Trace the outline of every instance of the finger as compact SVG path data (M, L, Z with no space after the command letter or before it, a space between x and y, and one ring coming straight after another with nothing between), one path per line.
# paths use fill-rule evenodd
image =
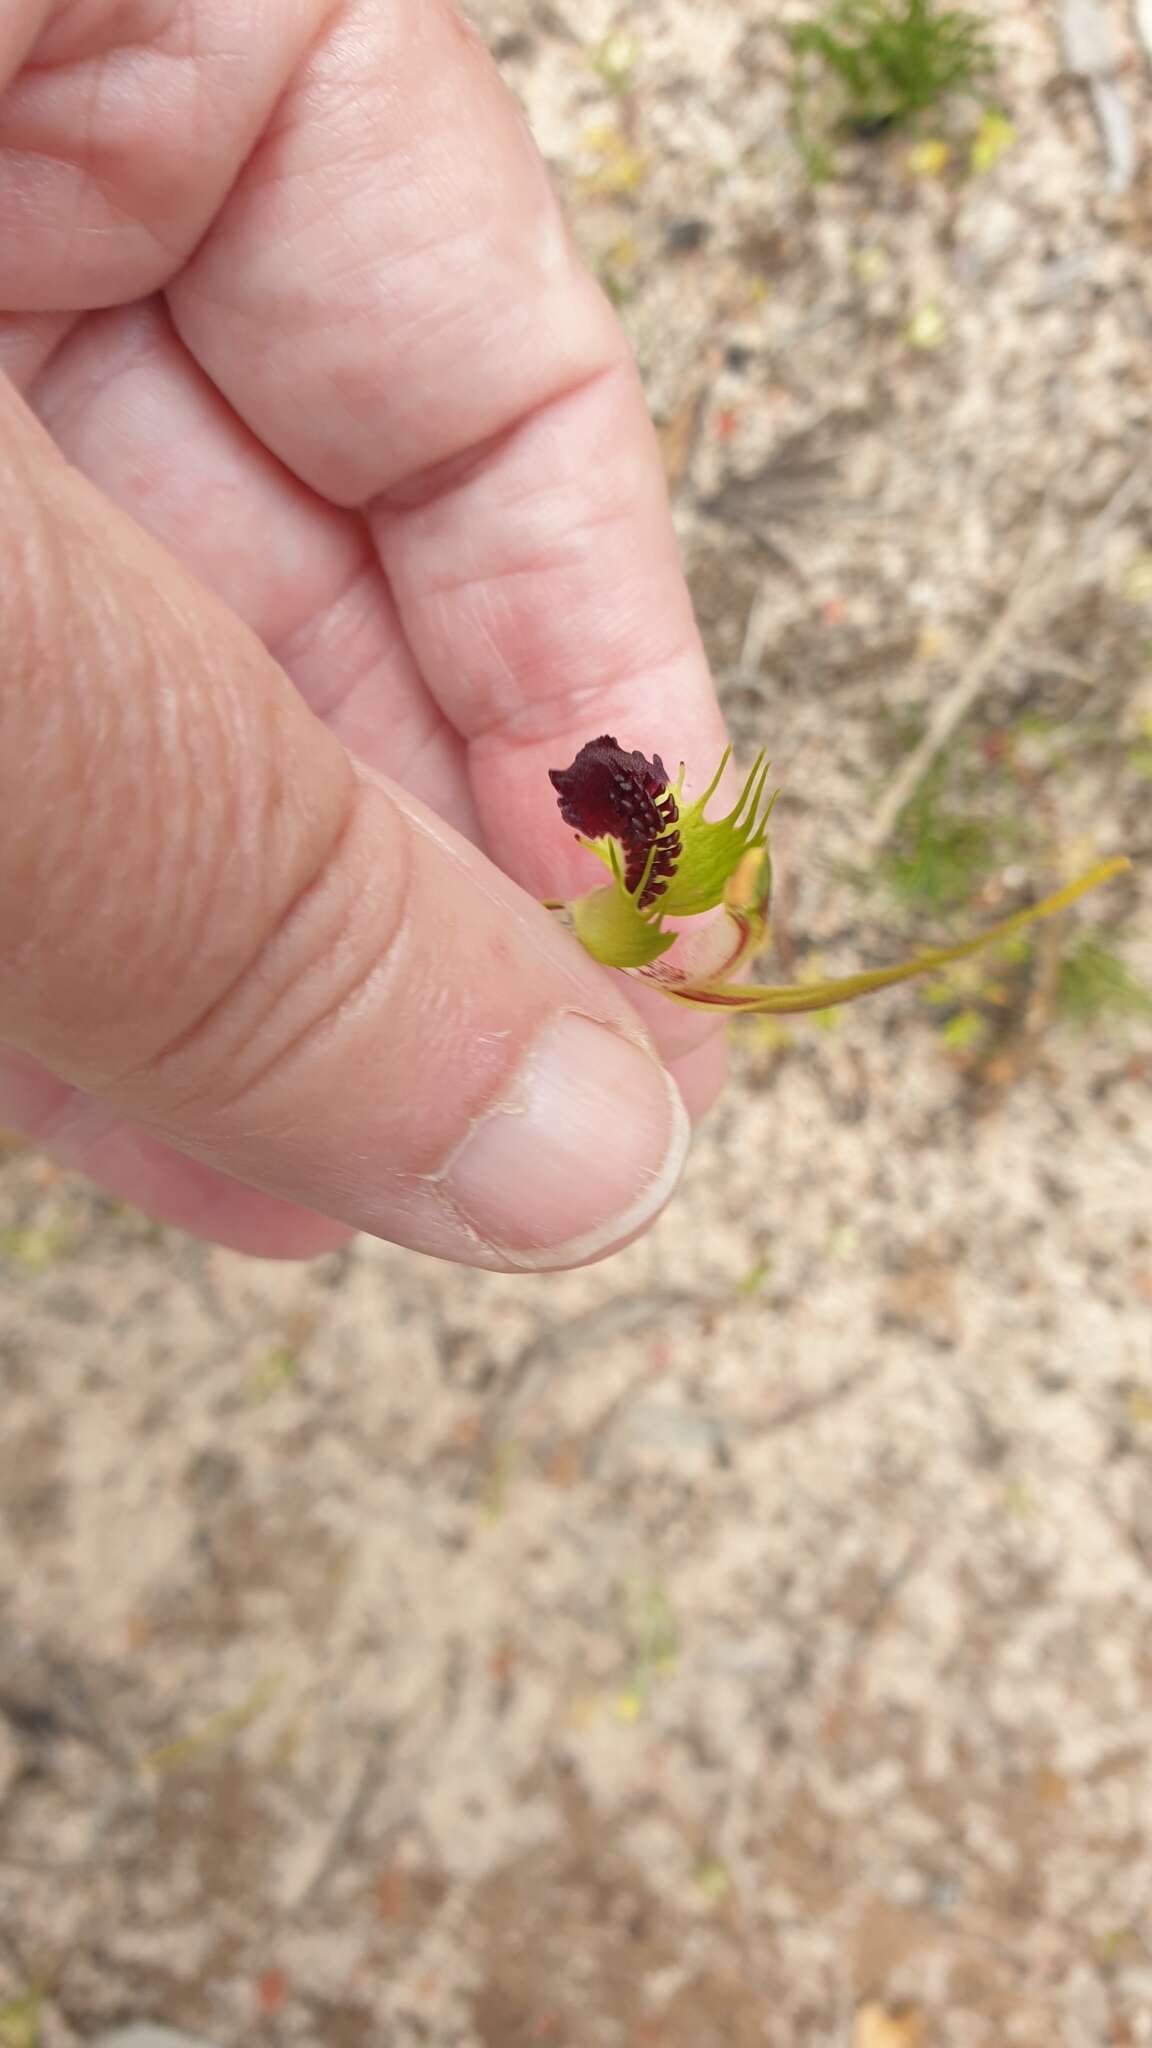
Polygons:
M90 317L59 345L28 389L29 402L69 460L165 545L260 636L325 723L361 758L397 778L463 832L479 835L462 743L422 684L361 518L320 500L257 441L176 338L161 299Z
M56 0L8 0L0 17L0 90L16 71L34 45L49 17Z
M93 0L87 5L62 5L60 0L6 0L0 15L0 244L4 254L0 307L9 312L71 311L124 302L159 288L197 245L242 163L249 157L271 108L324 18L323 0L184 0L156 7L145 0Z
M11 315L0 310L0 375L5 375L18 391L24 392L40 372L73 325L73 316L64 314Z
M724 1087L728 1068L727 1049L723 1032L717 1032L702 1044L669 1063L692 1122L697 1124L710 1110Z
M581 871L570 836L559 827L546 773L599 731L688 764L690 789L711 778L725 739L677 557L655 439L617 321L575 257L526 127L482 48L444 0L393 10L362 0L316 48L283 99L273 132L241 176L188 269L168 290L178 329L237 410L293 470L326 498L366 508L406 634L425 680L470 747L474 793L487 842L500 863L536 893L564 893Z
M442 823L351 760L312 716L258 641L64 463L17 400L0 394L0 544L8 569L3 591L6 680L0 707L0 807L6 823L0 874L0 1039L180 1151L278 1196L435 1255L502 1270L553 1268L597 1257L633 1236L663 1206L684 1162L687 1122L678 1094L622 996L539 907Z
M60 1165L84 1172L110 1194L141 1209L157 1220L236 1251L263 1258L307 1259L341 1247L350 1238L349 1228L231 1180L124 1123L90 1098L60 1082L37 1062L12 1054L0 1056L0 1126L24 1136Z

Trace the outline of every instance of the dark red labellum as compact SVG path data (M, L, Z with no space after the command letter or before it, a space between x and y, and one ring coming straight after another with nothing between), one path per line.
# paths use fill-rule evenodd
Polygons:
M641 752L625 752L614 738L606 735L585 744L568 770L549 770L549 778L557 792L562 818L579 833L590 840L611 835L623 848L625 884L631 893L637 889L653 856L638 907L647 908L663 894L675 872L681 853L677 805L661 757L646 758Z

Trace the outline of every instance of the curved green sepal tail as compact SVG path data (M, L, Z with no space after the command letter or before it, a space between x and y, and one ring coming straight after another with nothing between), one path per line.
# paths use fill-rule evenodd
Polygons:
M1059 914L1082 896L1130 868L1130 860L1121 856L1104 862L1035 905L1006 918L973 939L948 946L931 948L904 963L855 975L806 984L780 986L746 985L724 981L675 984L672 980L660 985L669 999L696 1008L719 1008L734 1014L803 1014L842 1005L867 994L907 981L969 957L1043 919Z

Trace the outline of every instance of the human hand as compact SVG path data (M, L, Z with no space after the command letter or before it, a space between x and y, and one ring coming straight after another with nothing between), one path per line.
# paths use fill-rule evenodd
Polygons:
M0 24L0 620L0 1120L167 1221L264 1256L312 1254L360 1227L425 1252L497 1270L575 1265L626 1242L667 1199L684 1156L684 1117L654 1039L694 1111L715 1093L723 1053L708 1021L650 1004L643 1023L626 984L594 966L533 898L572 893L587 863L558 820L546 773L602 730L709 774L724 740L676 557L654 438L616 320L575 258L523 122L482 48L443 0L389 9L367 0L5 0Z

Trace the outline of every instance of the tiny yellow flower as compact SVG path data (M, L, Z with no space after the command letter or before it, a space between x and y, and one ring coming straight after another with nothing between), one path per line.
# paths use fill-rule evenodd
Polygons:
M914 312L905 329L905 339L910 346L920 350L930 351L939 348L947 338L947 321L942 307L936 301L927 301Z
M906 160L909 170L917 177L937 179L943 176L953 158L950 144L939 138L927 138L914 146L909 152Z
M970 168L974 174L981 175L991 170L1016 140L1016 131L1012 122L997 109L988 109L983 116L969 152Z

